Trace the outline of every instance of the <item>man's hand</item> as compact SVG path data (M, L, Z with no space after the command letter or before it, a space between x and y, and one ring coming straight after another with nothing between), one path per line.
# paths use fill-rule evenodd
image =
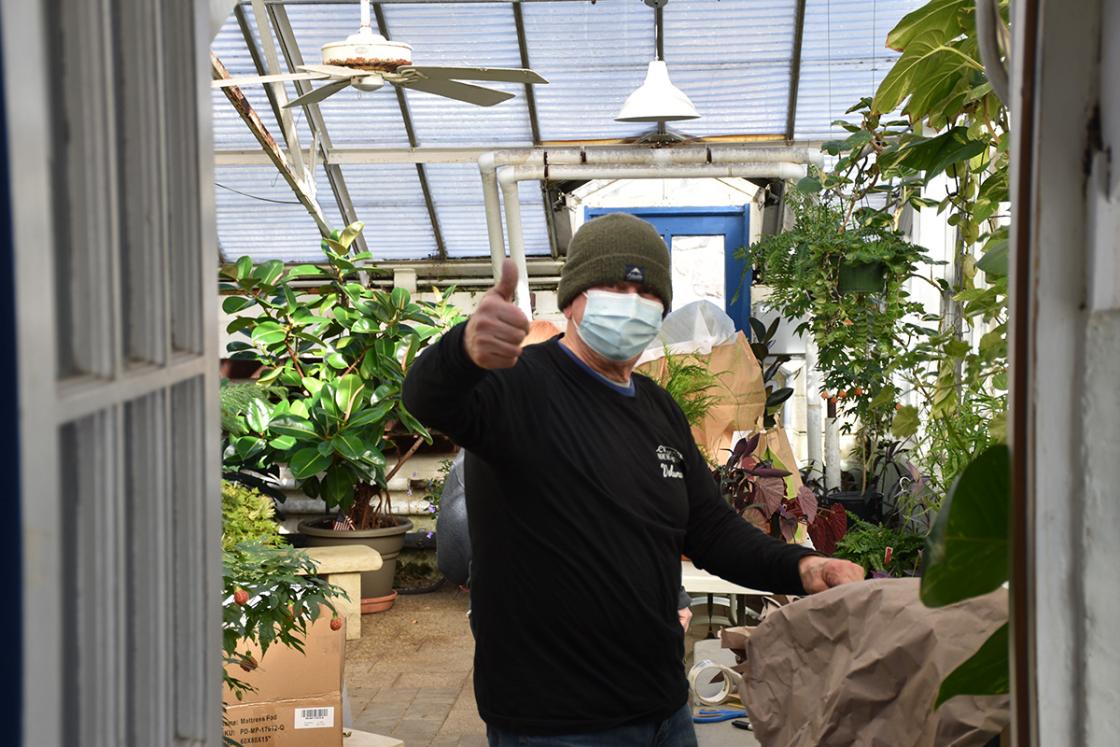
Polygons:
M817 593L842 584L865 580L865 570L859 565L846 560L814 556L808 556L801 559L799 563L799 571L802 585L806 592L810 594Z
M477 366L486 369L510 368L516 364L521 351L520 345L529 330L529 321L524 314L512 301L517 285L517 269L513 260L507 259L503 263L501 277L497 284L487 291L475 312L471 316L465 329L464 342L466 353Z
M689 607L683 607L678 610L678 615L680 623L687 634L693 614Z

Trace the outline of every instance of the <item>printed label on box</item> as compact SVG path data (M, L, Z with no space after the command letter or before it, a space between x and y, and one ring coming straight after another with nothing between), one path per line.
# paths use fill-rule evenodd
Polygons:
M317 708L296 708L294 711L294 728L299 729L322 728L330 728L334 726L334 707L319 707Z

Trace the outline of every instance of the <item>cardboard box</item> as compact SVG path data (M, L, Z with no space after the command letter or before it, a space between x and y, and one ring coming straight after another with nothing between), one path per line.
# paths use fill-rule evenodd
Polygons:
M334 632L330 628L331 614L326 610L309 628L304 644L305 654L275 643L262 658L259 647L249 644L237 650L249 650L259 663L257 670L245 672L237 664L229 665L231 675L254 686L258 690L246 694L240 702L227 688L222 699L227 705L225 735L239 742L245 747L339 747L343 744L341 695L345 642L343 629Z

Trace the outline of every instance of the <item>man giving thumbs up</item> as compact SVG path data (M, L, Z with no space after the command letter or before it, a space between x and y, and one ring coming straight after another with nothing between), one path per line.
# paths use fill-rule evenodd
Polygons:
M511 261L468 321L452 329L416 361L404 382L404 403L422 422L450 436L467 451L464 472L472 552L471 603L476 640L475 693L491 747L520 744L609 747L696 746L682 661L683 631L677 615L681 553L706 570L743 586L798 595L863 578L861 567L770 538L743 520L723 501L681 411L668 393L633 369L639 355L654 338L672 299L669 251L652 225L626 214L613 214L587 222L572 239L557 294L568 324L563 335L520 349L529 321L511 301L518 277Z

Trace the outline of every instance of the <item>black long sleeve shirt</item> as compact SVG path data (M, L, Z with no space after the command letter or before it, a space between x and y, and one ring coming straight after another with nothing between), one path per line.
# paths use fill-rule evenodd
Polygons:
M634 396L626 396L589 373L560 348L559 338L525 348L515 367L488 372L474 365L463 348L464 325L458 325L416 360L406 379L403 394L406 407L424 423L447 434L468 451L465 473L472 560L472 618L476 633L475 691L481 717L494 726L525 734L562 734L604 730L633 721L668 717L686 702L688 689L682 660L683 632L677 617L681 553L698 566L737 584L773 592L803 593L797 562L811 551L770 538L736 515L722 498L684 417L670 395L650 379L634 373Z

